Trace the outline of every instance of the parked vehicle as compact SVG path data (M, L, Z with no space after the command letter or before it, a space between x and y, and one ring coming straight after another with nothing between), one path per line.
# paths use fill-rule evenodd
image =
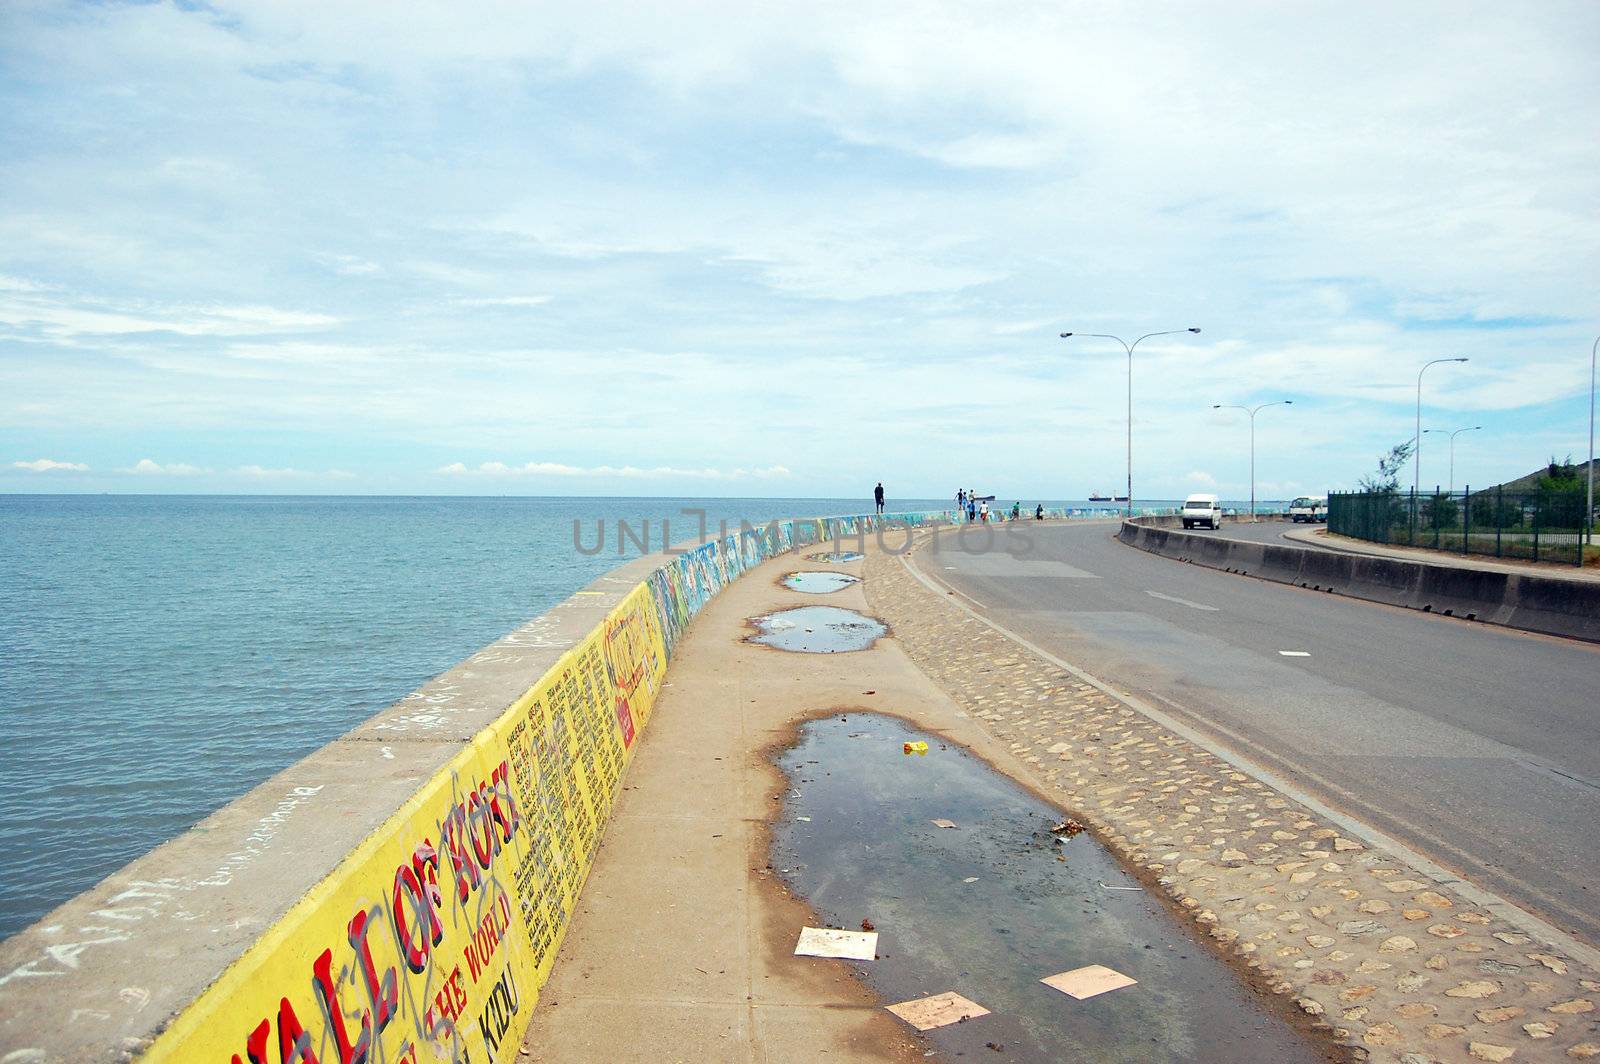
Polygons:
M1203 524L1214 530L1219 528L1223 513L1218 496L1214 494L1193 494L1186 499L1180 511L1180 518L1185 529L1189 529L1198 524Z
M1307 497L1295 498L1291 503L1289 509L1290 520L1297 523L1307 523L1326 522L1328 515L1328 506L1326 497Z

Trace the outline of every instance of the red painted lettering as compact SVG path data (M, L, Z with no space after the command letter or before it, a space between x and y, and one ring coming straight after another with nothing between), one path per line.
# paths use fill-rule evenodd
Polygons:
M369 998L377 1007L376 1029L381 1034L398 1010L397 974L394 968L388 968L380 981L376 969L367 935L377 909L359 911L351 920L348 926L349 941L356 952Z
M270 1020L263 1019L247 1038L246 1054L248 1058L247 1062L242 1061L237 1053L232 1055L231 1064L266 1064L267 1045L271 1030Z
M298 1018L287 997L281 999L278 1021L280 1064L321 1064L312 1047L310 1038Z
M372 1025L370 1012L364 1009L360 1012L361 1028L359 1039L353 1045L349 1036L344 1013L341 1007L331 969L332 961L332 949L325 949L313 963L313 986L318 996L320 1004L328 1018L341 1064L365 1064L371 1047Z

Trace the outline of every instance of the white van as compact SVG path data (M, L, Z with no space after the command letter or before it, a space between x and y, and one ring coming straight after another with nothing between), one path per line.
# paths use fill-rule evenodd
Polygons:
M1214 530L1220 527L1222 512L1218 496L1214 494L1193 494L1186 499L1180 511L1180 516L1184 528L1189 529L1198 524L1203 524Z
M1311 523L1326 522L1328 513L1327 506L1327 501L1325 497L1298 497L1291 502L1289 508L1289 515L1292 522L1299 523L1306 522Z

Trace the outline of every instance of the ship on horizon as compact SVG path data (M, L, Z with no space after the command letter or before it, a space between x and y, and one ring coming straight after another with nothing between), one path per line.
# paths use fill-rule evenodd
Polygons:
M1129 502L1129 496L1115 496L1098 493L1093 493L1088 496L1088 501L1093 502L1104 502L1108 501L1121 502Z

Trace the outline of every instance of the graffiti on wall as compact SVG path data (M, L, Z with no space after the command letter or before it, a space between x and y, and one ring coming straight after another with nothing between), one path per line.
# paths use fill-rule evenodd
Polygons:
M520 1036L556 956L640 733L649 721L673 648L693 618L727 584L766 559L802 543L850 536L891 523L923 524L941 514L786 521L717 538L669 560L633 589L614 610L265 933L158 1036L142 1060L252 1064L503 1064L516 1058Z

